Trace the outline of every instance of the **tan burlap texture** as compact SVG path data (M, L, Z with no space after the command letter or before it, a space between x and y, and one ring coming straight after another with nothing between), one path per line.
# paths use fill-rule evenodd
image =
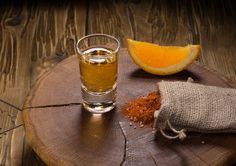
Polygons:
M185 136L185 131L192 131L208 133L229 132L236 132L236 89L228 88L223 88L212 86L208 86L195 83L185 82L171 82L163 81L158 83L158 88L160 92L161 96L161 108L154 113L155 121L154 126L162 132L169 128L175 133L177 133L177 137L181 139L181 133L184 138Z

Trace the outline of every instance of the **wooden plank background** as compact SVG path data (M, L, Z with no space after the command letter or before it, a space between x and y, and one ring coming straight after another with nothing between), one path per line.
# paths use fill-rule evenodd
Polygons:
M57 63L67 57L75 54L74 46L77 39L87 34L96 33L106 33L117 37L121 42L123 47L125 47L125 39L128 38L156 43L163 45L183 45L191 43L196 44L201 44L202 48L202 55L199 61L209 67L225 75L236 82L236 1L232 0L154 0L147 1L143 0L129 0L123 1L119 0L99 1L92 0L82 1L72 1L60 0L54 2L40 1L31 2L15 1L0 1L0 165L44 165L38 158L26 142L22 125L21 110L24 100L29 90L37 78L43 73L47 71ZM9 105L10 104L16 106L16 108Z

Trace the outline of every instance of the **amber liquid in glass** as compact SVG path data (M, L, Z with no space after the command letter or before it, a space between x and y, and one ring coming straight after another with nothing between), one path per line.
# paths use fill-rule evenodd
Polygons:
M100 47L95 48L90 48L84 51L82 55L79 56L79 60L80 72L82 93L84 101L84 106L90 108L97 109L98 113L101 111L105 111L109 109L109 104L114 108L116 95L115 89L116 91L117 73L117 55L113 51L106 48ZM106 110L103 109L106 108Z
M84 88L85 88L89 91L94 92L105 92L112 89L115 84L116 84L117 74L117 64L116 55L115 55L109 50L105 48L91 48L85 51L84 50L84 55L81 56L79 61L80 67L81 78Z

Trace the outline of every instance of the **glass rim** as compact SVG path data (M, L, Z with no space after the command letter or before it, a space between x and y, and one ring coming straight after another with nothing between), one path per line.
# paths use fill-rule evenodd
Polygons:
M120 47L120 43L117 38L116 38L113 36L106 34L98 33L93 34L87 35L81 38L77 41L76 48L78 53L82 55L83 53L79 48L79 43L85 39L91 37L101 36L113 39L117 44L117 48L113 51L113 53L117 53Z

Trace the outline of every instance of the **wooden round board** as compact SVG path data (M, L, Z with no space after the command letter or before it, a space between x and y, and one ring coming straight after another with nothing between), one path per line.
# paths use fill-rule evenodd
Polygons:
M27 139L34 150L46 164L51 165L150 165L215 165L226 165L236 162L236 134L207 134L189 133L188 138L182 142L166 140L161 136L152 132L152 128L148 127L141 128L136 124L130 125L130 123L122 114L120 110L123 105L130 100L156 90L156 83L161 80L181 80L186 81L188 77L191 77L198 83L223 87L233 87L234 85L222 76L201 66L197 63L192 64L188 69L174 75L168 76L158 76L149 74L138 68L131 60L127 53L126 49L122 49L119 54L118 93L116 110L106 114L100 115L93 115L84 110L81 106L81 101L79 71L77 56L72 56L59 63L50 71L38 79L25 101L23 113L23 118Z

